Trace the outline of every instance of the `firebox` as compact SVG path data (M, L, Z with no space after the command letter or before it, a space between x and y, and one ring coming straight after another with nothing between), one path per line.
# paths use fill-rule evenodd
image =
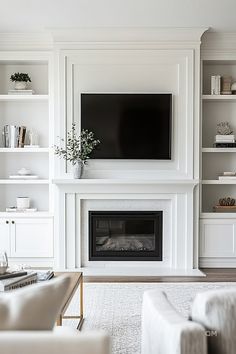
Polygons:
M94 261L102 261L106 260L111 261L162 261L163 215L163 211L89 211L89 260Z

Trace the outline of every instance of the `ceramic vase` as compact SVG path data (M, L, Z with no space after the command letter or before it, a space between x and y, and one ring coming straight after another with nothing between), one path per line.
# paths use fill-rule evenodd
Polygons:
M81 161L77 161L75 165L73 165L73 175L74 179L80 179L82 177L83 169L83 162Z
M16 81L15 84L15 89L18 90L25 90L27 86L27 82L21 81Z

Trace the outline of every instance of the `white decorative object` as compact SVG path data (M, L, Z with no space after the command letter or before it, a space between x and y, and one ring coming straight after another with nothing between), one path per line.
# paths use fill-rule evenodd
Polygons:
M223 122L219 122L221 123L217 124L217 134L220 135L230 135L234 132L233 131L230 126L229 122L225 121Z
M27 82L21 81L16 81L14 87L15 85L15 89L18 90L25 90L27 86Z
M16 199L17 205L17 209L26 209L30 208L30 198L28 197L17 197L17 201Z
M73 168L73 175L74 179L80 179L82 175L83 171L83 169L84 165L82 161L78 161L74 164L72 168Z
M23 169L22 167L19 171L18 169L18 173L17 171L18 175L23 176L31 175L31 171L23 167Z
M38 144L38 133L34 130L30 130L28 134L29 140L29 145L32 146L37 146Z

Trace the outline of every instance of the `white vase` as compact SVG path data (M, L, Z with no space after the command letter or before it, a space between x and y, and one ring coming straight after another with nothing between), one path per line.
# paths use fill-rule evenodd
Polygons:
M77 161L75 165L73 165L73 175L74 179L80 179L82 175L83 171L83 162L81 161Z
M18 90L25 90L27 86L27 82L21 81L16 81L15 84L15 89Z

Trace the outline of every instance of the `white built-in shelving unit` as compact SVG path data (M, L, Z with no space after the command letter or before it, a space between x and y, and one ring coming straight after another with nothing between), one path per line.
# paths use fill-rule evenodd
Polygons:
M38 134L38 148L4 148L2 139L0 139L0 243L0 248L7 249L10 260L39 265L51 265L53 257L53 187L52 183L53 173L53 152L52 148L53 140L53 61L51 53L42 51L20 52L9 51L0 53L0 133L5 125L26 126L27 131L32 130ZM8 90L14 88L14 84L10 82L10 76L16 72L28 73L32 81L29 86L36 92L32 95L8 95ZM24 213L6 212L6 207L16 206L16 200L17 196L26 196L30 198L32 207L37 208L37 212ZM9 175L16 175L18 170L23 167L28 169L40 178L33 180L10 179ZM26 136L26 145L28 142L28 136Z
M218 213L213 211L213 207L217 204L220 198L227 197L236 198L236 180L219 180L218 178L224 171L236 171L236 148L216 148L213 146L216 133L217 124L223 121L228 121L236 135L236 95L210 95L211 75L231 76L234 81L236 81L236 52L231 50L222 49L214 50L211 46L210 50L205 43L202 53L202 85L201 108L201 148L200 153L201 159L201 163L200 224L200 266L205 267L236 267L236 249L235 245L236 237L235 229L236 223L236 212Z

